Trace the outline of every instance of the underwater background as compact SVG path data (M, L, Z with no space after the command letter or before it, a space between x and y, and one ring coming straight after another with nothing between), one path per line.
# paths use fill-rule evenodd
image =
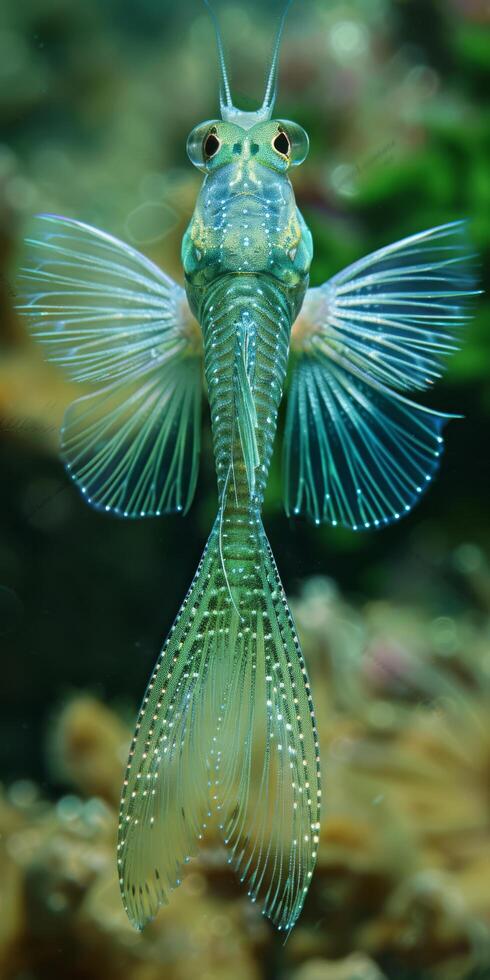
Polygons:
M282 506L279 432L263 520L295 615L311 677L319 724L325 795L318 865L302 917L286 943L258 913L233 877L213 828L180 889L142 936L130 928L119 900L114 859L116 812L129 737L150 670L193 575L216 510L214 466L207 420L197 496L188 516L127 523L90 511L57 460L58 430L65 408L81 391L43 360L14 311L19 248L24 226L35 211L50 211L87 221L131 242L181 282L180 244L201 180L186 158L185 139L193 126L217 112L217 62L210 20L199 0L4 0L0 12L0 698L0 980L229 980L488 980L490 976L490 352L488 295L480 298L462 348L425 404L466 416L449 424L441 473L414 513L388 530L362 534L286 520ZM486 0L297 0L290 13L282 53L278 113L305 126L312 142L308 160L293 176L297 199L314 236L313 286L375 248L439 223L467 216L487 289L490 218L490 9ZM279 5L245 1L217 3L239 105L253 109L260 96Z

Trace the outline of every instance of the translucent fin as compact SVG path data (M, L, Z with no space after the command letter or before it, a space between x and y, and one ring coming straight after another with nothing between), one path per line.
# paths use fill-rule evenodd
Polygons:
M324 363L323 359L304 356L296 366L289 395L284 448L285 497L287 514L307 514L315 523L326 522L342 525L357 530L385 525L398 519L411 510L435 474L443 448L442 427L451 416L432 412L385 388L371 386L334 365Z
M110 235L71 219L42 214L35 219L33 230L26 240L27 258L18 278L23 298L18 310L29 318L32 335L42 344L48 360L65 368L73 380L92 384L97 390L75 402L66 412L62 434L62 453L70 473L91 505L127 517L151 516L188 507L194 494L199 456L201 387L201 339L198 325L190 313L184 291L141 254Z
M320 351L346 368L357 369L367 381L377 382L397 390L424 389L441 375L446 357L458 349L461 329L471 317L472 299L478 292L475 288L474 256L469 251L465 222L457 222L423 232L381 249L350 266L318 288L309 290L299 318L293 327L291 345L294 352L303 353Z
M86 499L93 507L124 517L150 517L177 511L186 511L192 501L197 480L200 444L201 388L201 373L199 359L180 356L165 363L162 359L151 369L143 372L133 381L118 382L96 393L78 399L67 410L63 423L61 444L62 456L68 470Z
M223 718L219 757L216 762L213 791L221 812L221 826L232 864L247 888L249 897L260 905L264 914L280 929L290 931L300 915L316 862L320 823L320 784L319 749L308 678L292 619L267 539L262 530L260 564L253 590L258 607L243 615L234 645L229 652L231 678Z
M256 331L249 329L246 321L238 326L237 335L236 370L236 401L237 423L250 493L253 494L255 489L255 471L260 462L257 439L257 415L252 385L254 358L253 345Z
M118 862L122 897L129 919L140 930L168 900L170 891L179 885L183 866L197 850L197 842L205 826L210 806L209 781L209 753L218 720L212 714L213 684L221 681L215 667L218 651L214 631L209 630L210 607L216 599L215 569L216 565L215 547L212 541L205 552L190 590L164 647L151 678L140 712L131 749L121 803L118 848ZM216 621L222 616L222 602L218 611Z
M141 929L180 882L182 866L193 853L212 812L217 812L232 862L248 886L251 897L262 904L263 911L280 928L291 929L301 910L315 864L319 823L319 775L318 746L306 672L282 588L263 531L256 539L254 591L244 576L241 590L240 617L231 601L219 552L218 533L216 525L193 583L151 679L140 714L131 751L121 806L119 849L120 883L125 906L132 924ZM248 608L245 597L254 595L253 608Z
M289 395L284 448L285 505L288 514L306 514L317 523L324 521L356 529L376 527L400 518L410 510L434 475L442 449L441 431L445 421L453 416L433 412L409 401L401 392L428 386L441 372L445 357L458 347L459 330L470 316L472 298L477 293L462 222L427 231L380 250L353 265L317 289L309 290L301 313L293 328L291 346L297 356Z

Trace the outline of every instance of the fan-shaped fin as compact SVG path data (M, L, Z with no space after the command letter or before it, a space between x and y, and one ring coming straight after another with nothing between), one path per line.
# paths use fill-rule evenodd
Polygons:
M68 408L63 422L61 444L62 458L87 501L94 507L124 517L149 517L177 511L186 511L192 501L197 480L200 442L201 382L200 362L196 358L178 358L167 363L161 362L130 381L118 382L98 392L78 399Z
M322 352L347 368L357 369L367 381L386 385L397 390L424 389L442 374L445 358L458 349L461 329L471 317L471 300L478 292L475 288L474 257L468 247L465 222L457 222L423 232L381 249L353 264L319 287L308 291L302 310L292 330L291 348L297 353Z
M200 440L201 368L202 343L199 328L189 310L184 290L141 254L110 235L75 220L42 214L35 219L33 231L26 238L27 256L19 277L22 300L17 308L29 318L32 334L43 346L47 359L64 368L74 380L91 384L97 389L74 403L66 412L62 433L62 452L69 471L91 505L126 517L151 516L174 510L185 510L191 502L196 483Z
M443 447L442 428L450 416L432 412L385 388L371 386L334 365L324 363L323 359L303 357L296 367L290 390L284 452L285 491L288 514L306 513L316 523L340 524L355 530L383 526L404 516L414 505L425 490L437 470Z
M284 448L285 505L288 513L305 513L318 523L324 521L357 529L385 525L408 512L433 477L442 448L441 429L450 416L429 411L407 400L400 392L428 386L441 372L445 357L457 348L460 329L470 316L475 279L462 221L417 234L360 260L317 289L309 290L292 332L291 348L297 356L290 388Z

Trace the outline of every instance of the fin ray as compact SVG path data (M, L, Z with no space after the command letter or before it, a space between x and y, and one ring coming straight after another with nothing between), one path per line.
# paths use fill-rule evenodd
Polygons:
M333 352L341 353L348 368L350 360L359 362L367 381L380 383L397 390L424 389L440 376L447 356L459 347L460 331L471 315L472 299L478 292L475 288L474 256L468 247L464 222L454 222L410 237L373 253L350 266L319 287L308 291L303 308L292 332L291 348L299 354L321 350L328 356ZM452 256L449 260L444 258L449 247Z
M296 367L289 395L284 454L285 492L288 514L307 513L315 523L326 521L334 525L340 524L355 530L385 525L398 519L411 510L437 471L443 447L442 428L451 416L425 409L400 395L380 386L374 387L333 364L324 364L322 360L303 357Z
M447 356L459 348L459 332L470 317L472 300L476 294L474 270L463 221L425 231L383 248L348 267L320 287L308 291L302 311L292 331L291 348L297 356L289 392L283 458L285 508L288 514L306 514L316 523L327 522L355 529L377 527L392 522L409 512L431 480L437 468L443 445L441 430L451 416L421 407L405 398L406 391L425 388L440 376Z
M275 564L262 527L256 539L254 595L260 594L256 606L242 600L239 616L229 596L219 552L217 522L189 593L153 675L143 703L132 748L121 807L119 846L120 879L124 902L131 921L141 929L180 881L181 867L193 852L211 813L216 812L231 862L252 897L279 928L290 930L301 911L316 860L320 798L318 744L306 670ZM234 590L245 599L250 590L244 578L241 586L234 582ZM155 885L154 868L158 868L158 889Z
M190 314L184 290L136 250L108 234L76 220L41 214L35 220L34 232L26 240L28 257L19 277L23 299L17 308L29 318L32 335L43 345L47 360L65 369L73 380L93 385L94 391L78 399L67 409L62 430L62 454L68 471L91 505L123 517L145 517L189 508L197 480L200 440L202 342L198 326Z
M230 861L242 880L247 882L250 897L261 904L263 912L279 929L290 930L300 914L316 860L319 827L320 787L318 744L308 680L293 622L265 533L260 529L260 563L255 590L263 598L242 625L241 647L236 648L233 675L235 686L224 715L221 738L223 762L217 770L216 790L221 812L224 839L230 853Z

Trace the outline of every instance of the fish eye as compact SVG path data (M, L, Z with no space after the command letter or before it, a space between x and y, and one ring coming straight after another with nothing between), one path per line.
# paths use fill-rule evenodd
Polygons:
M295 167L302 163L307 156L309 143L308 136L302 127L290 120L276 120L277 129L275 134L272 139L272 147L286 162L291 167Z
M282 130L273 138L272 143L273 148L281 155L286 157L290 154L291 146L290 140L287 134L284 130Z
M200 170L205 171L210 160L214 158L222 146L223 142L218 135L219 120L208 120L196 126L191 132L187 140L187 153L192 163Z
M206 159L211 159L218 151L220 149L221 143L216 134L216 130L213 129L208 132L203 141L203 154Z

